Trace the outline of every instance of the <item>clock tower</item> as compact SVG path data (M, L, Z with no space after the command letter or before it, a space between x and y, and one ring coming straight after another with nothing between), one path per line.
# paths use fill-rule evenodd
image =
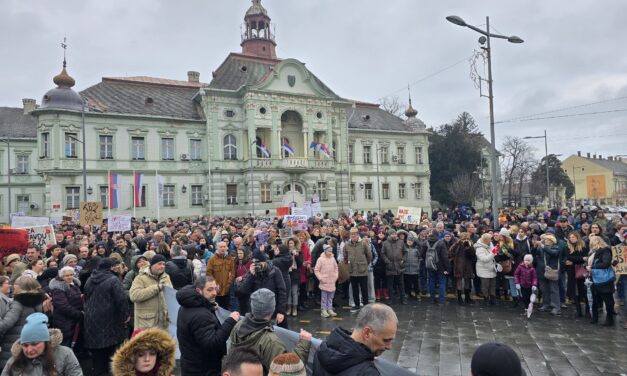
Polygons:
M270 19L265 8L260 3L261 0L252 0L252 4L246 13L244 20L244 28L241 38L242 54L251 55L266 58L276 59L276 53L275 49L276 45L274 34L271 30Z

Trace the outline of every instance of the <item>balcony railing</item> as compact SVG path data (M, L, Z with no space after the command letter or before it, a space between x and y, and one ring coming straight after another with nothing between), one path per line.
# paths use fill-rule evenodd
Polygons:
M331 169L335 168L335 161L328 159L317 159L300 157L298 158L284 158L280 159L266 158L257 158L253 160L253 164L254 168L270 168L293 169Z

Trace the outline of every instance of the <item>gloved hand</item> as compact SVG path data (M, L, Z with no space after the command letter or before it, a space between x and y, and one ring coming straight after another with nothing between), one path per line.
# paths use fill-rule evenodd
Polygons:
M515 287L518 291L519 290L521 289L521 285L520 284L516 284Z
M537 287L536 286L532 286L532 290L533 292L537 291Z

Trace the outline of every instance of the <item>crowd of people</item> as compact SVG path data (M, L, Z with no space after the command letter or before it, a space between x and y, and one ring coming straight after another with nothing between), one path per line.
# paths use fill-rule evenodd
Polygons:
M285 227L282 216L208 217L159 221L133 220L130 231L110 234L105 226L82 226L67 222L55 226L56 244L45 249L32 245L22 254L8 254L0 266L0 361L4 375L46 374L81 375L78 359L88 357L92 375L169 375L173 368L176 344L166 333L170 320L164 289L173 288L180 306L176 325L182 375L273 374L304 372L311 346L311 334L301 329L296 347L290 352L272 329L274 324L286 329L299 312L319 307L323 319L345 314L336 308L348 303L357 315L353 331L335 328L316 353L313 367L314 375L379 374L371 361L392 345L398 320L392 307L412 301L419 304L504 305L526 309L536 303L538 311L557 316L571 306L579 317L588 316L591 323L615 326L616 309L627 290L627 275L615 277L611 246L627 243L627 212L608 220L602 211L581 207L571 212L565 209L542 212L525 210L478 214L471 208L462 207L423 214L419 224L405 224L391 212L318 217L309 218L308 227L293 231ZM218 318L218 306L232 312L222 323ZM623 328L627 329L627 312L622 312Z

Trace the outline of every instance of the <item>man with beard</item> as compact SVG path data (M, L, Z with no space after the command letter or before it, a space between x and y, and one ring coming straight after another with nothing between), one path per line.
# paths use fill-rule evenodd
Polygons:
M230 297L229 290L236 274L234 257L228 255L228 244L223 241L217 244L217 251L209 260L207 264L206 271L207 276L213 277L219 287L218 293L216 300L219 306L226 309L230 309Z
M222 358L226 353L226 343L233 328L240 318L239 312L232 312L229 317L221 324L216 316L217 303L215 302L218 290L218 286L214 278L201 276L193 285L186 286L177 292L176 298L180 306L177 321L177 337L181 354L181 368L182 374L190 376L220 375Z

